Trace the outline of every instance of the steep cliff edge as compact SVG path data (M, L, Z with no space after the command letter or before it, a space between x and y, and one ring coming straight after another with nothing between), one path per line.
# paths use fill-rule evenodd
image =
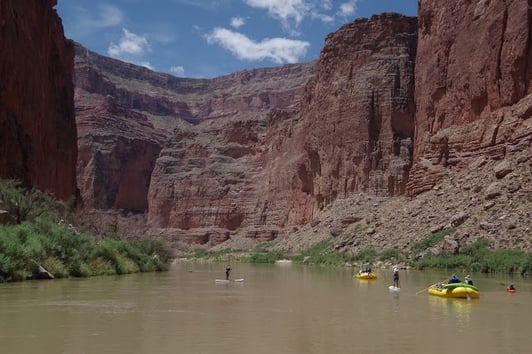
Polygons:
M368 192L376 195L387 196L400 195L404 193L413 153L412 144L414 137L414 69L417 41L417 19L392 13L374 16L370 19L360 19L343 26L339 30L328 36L320 57L317 78L308 86L302 105L303 134L306 138L304 148L307 155L306 171L313 180L313 192L322 208L338 197L345 197L354 192Z
M412 144L414 132L414 63L416 51L416 18L395 14L383 14L367 19L360 19L343 26L326 38L325 45L320 55L316 77L307 84L304 95L300 103L300 114L296 116L273 112L264 162L266 186L259 196L257 212L260 217L256 223L278 228L280 233L287 234L290 226L299 226L307 223L319 214L322 209L338 198L344 198L355 192L364 192L385 196L400 195L404 192L412 159Z
M72 77L74 58L73 44L65 39L61 22L54 8L56 1L2 0L0 4L0 42L3 49L0 53L0 76L2 80L0 87L0 177L18 179L26 185L51 193L65 200L76 194L76 173L77 149Z
M419 35L418 54L416 62L416 122L415 163L408 186L409 194L415 195L428 190L443 179L449 169L462 169L479 156L489 156L499 160L530 145L532 138L532 130L530 126L530 112L522 107L528 104L526 96L532 93L532 69L531 2L519 0L463 2L459 5L431 0L420 1L419 12Z

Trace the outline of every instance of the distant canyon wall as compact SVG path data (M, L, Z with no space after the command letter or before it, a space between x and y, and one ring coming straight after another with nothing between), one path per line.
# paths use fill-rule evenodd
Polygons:
M85 206L102 210L119 209L135 212L147 212L151 224L164 227L195 228L205 225L233 229L246 218L233 212L232 202L224 200L228 186L252 179L251 166L256 155L258 136L265 128L265 118L270 108L290 108L300 101L304 85L314 72L315 63L309 63L245 71L213 79L189 79L153 72L148 69L101 56L76 44L76 111L79 133L78 179Z
M74 57L73 43L65 39L61 21L54 9L57 1L11 0L1 0L0 5L0 42L3 49L0 53L0 76L2 80L0 88L0 177L20 180L27 186L49 192L62 199L68 199L76 194L77 135L76 131L73 94L74 90L72 78Z
M270 240L312 220L333 201L356 192L366 192L377 196L417 195L434 187L452 170L465 168L480 156L500 159L531 144L531 4L523 1L479 1L448 4L431 0L421 0L418 18L387 13L353 21L328 36L318 62L246 71L208 80L176 78L100 56L77 46L76 61L76 104L79 136L78 180L86 205L98 209L122 209L146 212L149 228L170 240L213 244L227 240L234 233L242 233L251 238Z
M76 51L76 103L79 138L78 180L86 206L101 209L119 209L147 211L149 227L170 230L169 237L196 239L200 242L223 241L229 233L244 230L250 238L273 239L290 227L307 223L332 201L355 192L369 192L385 196L404 194L412 159L414 134L414 73L417 31L417 18L393 14L383 14L349 23L328 37L318 62L246 71L210 80L198 80L175 78L99 56L79 46Z
M532 92L532 28L531 23L532 1L519 0L462 2L458 4L433 0L421 0L419 8L419 40L416 67L416 134L414 151L415 161L408 186L409 194L415 195L431 188L443 178L449 168L462 168L478 156L484 155L499 159L531 143L529 96Z

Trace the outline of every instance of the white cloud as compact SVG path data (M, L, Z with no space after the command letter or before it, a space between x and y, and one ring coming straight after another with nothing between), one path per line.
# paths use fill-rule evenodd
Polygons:
M312 14L312 18L318 19L323 22L326 23L331 23L335 21L335 20L334 16L332 16L317 12L313 12Z
M75 14L71 23L70 22L68 30L76 37L81 37L89 35L94 32L103 29L113 27L120 25L124 22L124 14L118 7L105 4L96 6L96 13L92 13L88 10L84 8L78 7L74 9Z
M298 62L299 58L303 57L306 53L310 43L303 41L280 38L266 39L260 42L255 42L244 35L224 28L216 28L206 37L209 43L215 43L220 45L234 54L239 59L253 61L257 61L269 59L279 64L288 63L293 63Z
M142 66L153 71L155 70L153 66L152 66L150 62L144 61L136 62L132 61L131 63L137 65Z
M102 28L113 27L119 25L123 22L124 16L121 10L114 6L105 4L99 6L100 12L96 18L92 20L92 25L96 27Z
M343 17L347 17L352 16L356 13L358 0L351 0L349 1L344 3L340 5L340 10L339 8L338 14Z
M320 4L323 9L328 10L332 9L333 6L332 1L333 0L321 0L321 4Z
M267 10L270 16L280 21L284 30L291 35L299 35L299 28L301 23L307 18L316 19L325 23L331 23L335 21L335 15L329 12L333 11L333 0L243 0L248 6L261 9ZM336 14L344 18L355 14L358 0L346 0L340 5Z
M244 0L247 5L256 8L266 9L271 16L279 20L285 30L294 35L297 34L297 28L303 20L305 16L309 14L314 5L304 0Z
M124 55L137 56L141 56L150 50L150 45L146 37L142 36L136 34L131 32L124 28L123 31L123 35L119 40L118 44L111 42L108 49L108 54L112 57L120 57Z
M235 17L231 19L231 26L234 28L238 28L244 25L245 24L245 20L243 18L239 17Z
M170 72L175 75L178 76L184 76L184 73L185 71L183 66L173 66L171 67L170 68Z

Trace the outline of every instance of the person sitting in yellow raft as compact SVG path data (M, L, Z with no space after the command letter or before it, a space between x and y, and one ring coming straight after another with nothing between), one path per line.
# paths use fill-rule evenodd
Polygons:
M367 273L371 273L372 272L371 268L364 268L360 270L359 269L359 274Z
M473 285L473 281L470 275L466 275L465 279L465 283L469 285Z
M461 279L460 278L455 275L457 274L452 274L452 275L448 280L449 285L451 283L460 283L461 281Z

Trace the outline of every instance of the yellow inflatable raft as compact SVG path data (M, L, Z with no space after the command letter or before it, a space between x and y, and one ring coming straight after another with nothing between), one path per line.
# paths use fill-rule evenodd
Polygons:
M468 298L479 299L479 290L475 286L464 283L449 283L451 284L439 285L434 285L428 288L428 293L431 295L450 298Z
M354 275L358 279L363 279L370 280L378 278L376 277L378 276L374 273L370 272L360 272Z

